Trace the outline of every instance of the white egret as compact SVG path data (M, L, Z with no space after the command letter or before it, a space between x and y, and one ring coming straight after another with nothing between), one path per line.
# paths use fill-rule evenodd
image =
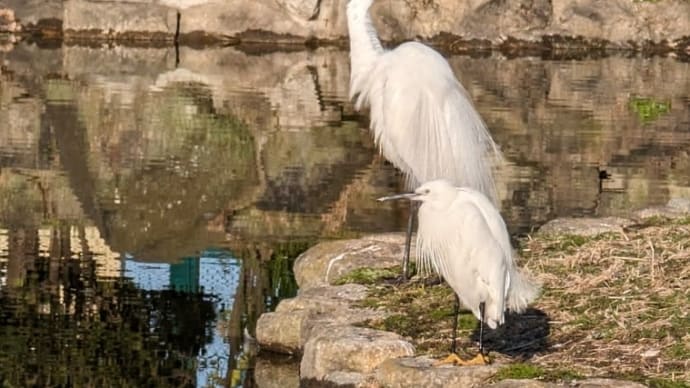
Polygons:
M483 193L496 203L496 196L490 161L485 157L491 155L500 160L500 154L483 121L471 102L466 91L455 76L450 66L443 56L428 46L417 42L406 42L391 50L384 50L368 13L373 0L349 0L347 11L351 65L350 98L355 99L355 108L359 110L366 106L370 107L370 127L382 155L403 172L410 189L422 183L435 179L446 179L456 185L473 188ZM414 212L411 208L403 267L403 280L407 277L411 231Z
M419 224L417 239L417 252L421 270L433 270L443 277L457 295L459 301L480 320L480 333L479 340L480 352L476 358L467 362L452 354L448 361L462 364L484 363L482 337L484 323L493 329L504 323L506 309L520 314L536 297L539 289L537 285L519 272L513 258L509 235L504 221L497 209L486 196L473 189L456 187L446 180L436 180L425 183L411 193L379 198L380 201L405 198L422 203L418 210ZM457 325L457 311L454 324Z

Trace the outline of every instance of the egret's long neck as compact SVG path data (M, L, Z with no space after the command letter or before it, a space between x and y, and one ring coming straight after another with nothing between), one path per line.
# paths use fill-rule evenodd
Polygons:
M350 43L351 73L351 77L352 81L368 72L372 64L380 54L384 51L368 11L372 0L350 0L347 6L347 11L348 27Z

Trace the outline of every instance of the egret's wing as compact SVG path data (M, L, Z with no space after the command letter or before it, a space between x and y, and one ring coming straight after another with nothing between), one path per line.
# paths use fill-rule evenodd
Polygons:
M539 292L539 286L519 271L513 257L511 244L509 235L504 221L497 209L481 194L472 189L458 189L462 192L465 199L472 202L482 214L485 221L492 235L503 251L503 257L507 270L507 274L505 280L505 294L507 307L512 310L518 312L522 312L537 296Z
M503 250L504 256L509 263L513 263L512 247L510 241L510 237L505 222L496 206L492 203L484 195L474 190L460 187L459 191L461 191L465 200L470 201L481 213L493 237Z
M464 270L472 270L484 286L489 296L486 307L487 318L495 320L494 324L499 324L503 322L503 312L505 308L505 299L509 284L508 263L500 243L494 236L489 225L480 208L475 205L471 200L459 200L452 207L452 214L460 214L462 222L457 231L460 237L460 243L464 251L468 252L466 262L461 264L465 266Z
M370 78L372 84L367 96L371 104L372 127L384 155L412 178L411 184L443 178L458 186L466 186L474 188L495 200L495 192L490 163L486 158L487 152L500 155L481 118L469 99L466 92L458 82L447 62L440 54L422 44L410 42L384 54L379 65L375 68Z

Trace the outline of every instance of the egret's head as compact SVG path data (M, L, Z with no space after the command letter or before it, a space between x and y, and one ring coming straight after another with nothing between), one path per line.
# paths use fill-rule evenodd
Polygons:
M424 183L413 192L400 194L378 198L378 201L384 201L398 199L406 199L423 202L432 202L440 204L446 203L450 204L457 194L457 188L449 182L445 180L435 180Z

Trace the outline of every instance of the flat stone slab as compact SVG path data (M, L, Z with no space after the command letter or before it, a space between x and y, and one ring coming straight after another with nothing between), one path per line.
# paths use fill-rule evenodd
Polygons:
M690 199L686 198L671 198L665 206L649 207L651 208L642 209L634 213L635 218L642 220L653 217L663 217L673 219L690 215Z
M634 221L628 219L617 217L610 217L596 218L586 217L578 218L566 217L552 220L543 225L538 232L541 234L567 234L583 236L594 236L609 232L619 232L625 227L634 224Z
M296 259L294 266L295 277L300 290L330 284L354 270L361 268L389 268L401 264L403 255L405 239L404 233L391 233L366 236L358 239L331 241L318 244L306 251ZM414 244L411 250L413 256Z
M388 313L378 310L352 307L352 303L362 300L368 294L365 286L354 284L346 284L339 286L326 286L316 287L302 291L295 297L281 301L274 312L265 313L260 316L257 322L256 333L256 338L259 344L265 349L280 353L295 354L301 353L306 341L316 332L323 327L337 325L357 324L368 320L383 319Z
M492 388L569 388L573 387L576 388L644 388L645 385L633 382L621 380L597 378L576 381L566 384L558 384L549 382L545 382L533 380L528 380L514 379L504 380L491 385Z
M366 297L368 292L365 286L357 284L347 284L338 286L321 286L308 289L301 289L296 297L281 301L275 311L291 311L303 309L310 309L316 312L322 313L347 308L354 302L360 301Z
M365 374L354 372L348 372L336 371L326 376L324 380L317 385L320 388L325 385L337 387L358 388L381 388L381 386L376 380L374 374Z
M564 386L555 383L538 381L537 380L517 379L509 379L507 380L503 380L494 384L490 385L491 388L560 388Z
M393 358L412 356L415 351L414 346L400 336L394 333L366 328L343 325L323 326L309 338L305 344L303 356L300 367L300 374L302 379L323 380L329 375L335 372L352 372L362 374L372 373L383 361Z
M271 312L262 314L257 321L256 334L256 338L261 347L268 350L280 353L295 354L299 353L303 344L302 329L306 326L307 322L315 316L314 312L310 310L297 310L299 311L275 312Z
M376 371L376 379L382 386L394 388L413 387L421 386L428 387L475 387L484 386L489 378L493 377L501 367L497 365L475 366L460 366L446 365L434 367L433 363L437 361L426 357L389 359L379 365Z
M270 360L258 356L254 368L254 379L257 387L266 388L291 388L300 386L299 369L299 365L298 361L290 362Z

